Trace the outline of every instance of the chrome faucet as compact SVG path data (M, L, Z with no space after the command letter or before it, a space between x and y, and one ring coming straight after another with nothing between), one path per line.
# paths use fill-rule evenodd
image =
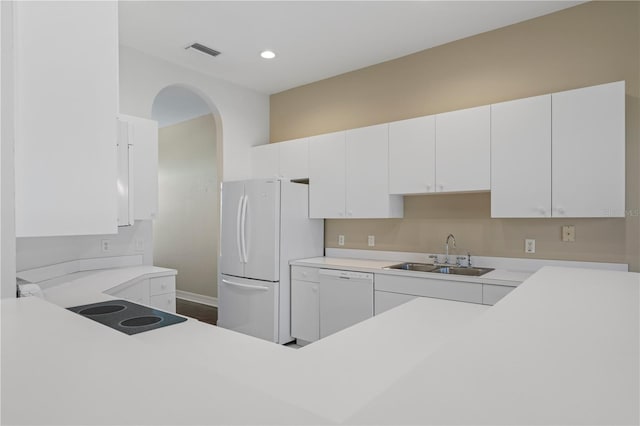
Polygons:
M449 264L449 240L451 239L453 242L453 248L456 248L456 243L455 238L453 234L449 234L446 239L445 244L445 253L446 251L445 259L445 263Z

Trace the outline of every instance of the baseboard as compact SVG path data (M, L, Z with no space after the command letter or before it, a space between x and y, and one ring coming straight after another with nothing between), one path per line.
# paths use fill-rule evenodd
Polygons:
M215 297L207 296L181 290L176 290L176 298L189 301L206 305L218 308L218 299Z

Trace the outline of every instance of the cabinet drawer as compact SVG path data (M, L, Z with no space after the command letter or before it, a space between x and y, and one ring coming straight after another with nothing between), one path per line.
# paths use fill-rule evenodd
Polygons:
M486 305L493 305L496 303L514 289L515 287L496 285L483 284L483 298L482 303Z
M482 284L478 283L447 280L441 280L429 278L404 277L391 275L375 274L375 290L382 291L386 291L403 294L452 300L475 303L482 303Z
M156 295L150 296L149 305L155 308L165 311L173 313L177 312L176 311L176 302L175 293L168 293L166 294Z
M291 266L291 280L298 280L314 282L319 282L319 268L307 267L295 266Z
M166 276L162 277L158 277L150 279L150 284L149 293L151 296L163 294L168 293L175 293L175 276Z

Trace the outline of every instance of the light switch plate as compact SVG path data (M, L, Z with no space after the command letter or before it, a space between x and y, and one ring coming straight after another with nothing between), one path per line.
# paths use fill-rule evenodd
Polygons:
M565 225L567 226L562 226L562 241L565 242L575 242L575 226L571 225Z

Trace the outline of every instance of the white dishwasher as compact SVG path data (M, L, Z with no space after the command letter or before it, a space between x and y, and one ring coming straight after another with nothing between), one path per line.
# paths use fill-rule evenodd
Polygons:
M320 339L364 320L373 317L374 311L374 297L373 274L350 271L319 269L319 301L320 323Z

